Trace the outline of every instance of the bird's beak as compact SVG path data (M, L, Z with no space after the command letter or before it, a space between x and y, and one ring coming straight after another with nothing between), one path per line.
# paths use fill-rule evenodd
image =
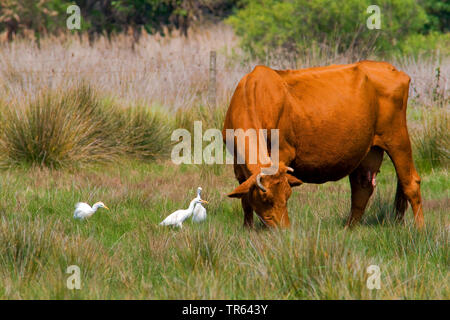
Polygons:
M202 203L204 203L208 204L208 201L205 200L201 200Z
M105 209L110 210L107 206L104 206Z

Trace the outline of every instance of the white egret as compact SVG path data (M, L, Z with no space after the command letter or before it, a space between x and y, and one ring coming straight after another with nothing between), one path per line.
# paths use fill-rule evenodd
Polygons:
M79 202L75 204L74 218L77 219L83 219L88 218L94 214L97 210L99 208L104 208L109 210L109 209L103 202L99 202L95 203L92 207L88 204L83 202Z
M195 222L201 222L205 220L206 218L206 210L201 203L197 203L194 208L192 219ZM201 196L202 188L200 187L198 187L197 192L197 199L201 200Z
M188 209L184 209L178 210L174 212L165 218L160 224L160 225L164 226L173 225L182 228L182 223L191 215L192 215L195 205L199 203L209 203L206 201L201 199L195 198L190 202Z

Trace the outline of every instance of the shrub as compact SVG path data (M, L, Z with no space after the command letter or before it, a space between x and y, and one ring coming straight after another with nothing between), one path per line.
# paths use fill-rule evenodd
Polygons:
M422 126L412 134L412 140L414 145L415 159L419 166L423 169L430 169L438 167L443 167L448 168L450 161L450 124L448 112L442 109L438 109L430 112L424 115L421 121Z
M131 108L118 112L118 120L120 129L120 133L118 137L125 150L125 154L134 158L143 159L155 159L164 157L170 154L170 147L171 143L170 138L172 130L172 124L169 115L165 114L160 111L155 111L141 106Z
M428 30L435 30L439 31L446 32L450 31L450 4L448 1L436 0L421 0L424 6L429 17L429 21L425 27Z
M413 34L409 36L402 41L399 46L399 50L402 55L409 55L417 57L424 54L435 51L439 51L443 56L450 56L450 33L443 34L438 32L431 32L427 35L419 34Z
M280 50L284 53L300 53L318 44L336 48L340 53L349 49L366 51L372 47L380 51L389 51L400 41L410 34L420 31L428 20L425 11L415 0L383 0L376 2L381 11L381 29L369 30L366 26L366 22L370 14L366 13L367 7L373 3L369 0L350 0L346 1L324 0L294 0L290 1L276 0L261 0L257 1L246 1L247 5L228 20L242 40L242 47L257 57L262 58L271 52Z
M13 105L6 109L3 121L3 130L0 140L0 149L6 164L36 164L51 167L65 166L69 163L90 161L109 158L112 154L105 151L104 141L100 138L102 134L102 119L98 102L89 88L84 86L76 90L72 90L67 93L46 92L24 107Z
M206 130L212 128L222 130L224 122L227 109L227 106L222 106L212 107L201 105L191 107L182 109L178 109L175 116L175 124L177 128L183 128L188 130L193 133L194 125L194 121L201 121L203 130Z
M164 148L169 141L170 131L166 119L157 113L153 113L143 108L122 109L113 104L102 101L94 90L87 85L83 84L66 91L62 90L49 91L42 94L25 106L20 106L13 104L6 108L1 121L0 142L1 164L6 165L23 164L44 166L53 168L84 164L94 162L110 161L122 156L128 156L146 159L154 159L159 155L164 155Z
M0 3L0 32L6 29L8 40L12 40L13 34L22 33L26 30L33 30L35 34L36 39L39 40L40 34L44 32L52 32L66 27L66 9L71 3L70 1L60 0L42 0L38 1L32 0L2 0Z

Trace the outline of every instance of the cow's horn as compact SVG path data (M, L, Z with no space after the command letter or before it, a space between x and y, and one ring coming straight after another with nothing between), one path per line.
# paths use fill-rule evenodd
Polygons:
M266 192L266 190L264 186L262 185L261 181L261 177L263 174L264 173L259 173L256 178L256 182L258 187L264 192Z
M290 167L287 167L287 171L290 172L294 172L294 169Z

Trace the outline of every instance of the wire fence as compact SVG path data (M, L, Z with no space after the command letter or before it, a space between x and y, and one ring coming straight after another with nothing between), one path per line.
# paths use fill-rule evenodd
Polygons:
M217 100L217 79L222 79L234 74L236 79L241 77L250 71L250 67L227 66L227 62L219 66L216 59L217 53L213 49L209 54L209 62L205 59L200 62L190 63L183 66L172 64L168 61L162 64L153 62L154 58L133 57L131 66L125 65L116 69L109 67L119 62L124 62L123 58L109 57L103 59L99 56L79 55L71 55L61 58L56 57L47 59L39 57L29 59L20 57L16 59L22 63L30 63L33 67L17 69L6 63L0 63L0 71L6 79L10 78L21 79L26 84L35 80L26 78L31 75L31 78L46 79L49 83L64 76L76 78L93 78L100 76L114 75L113 81L132 83L141 83L146 79L153 79L154 77L183 75L187 79L190 75L201 76L200 81L207 82L208 87L206 93L207 98L211 103ZM448 82L447 75L442 74L436 83L430 84L429 76L421 76L415 75L412 79L409 89L409 98L428 99L433 102L448 101ZM107 65L102 71L98 69L102 66ZM126 79L116 79L120 75ZM59 62L67 62L62 66ZM38 62L40 67L34 67Z
M37 60L41 66L37 68L25 68L8 70L8 65L3 69L0 63L0 72L18 77L27 75L38 76L50 79L56 75L60 76L81 77L91 77L97 75L139 75L143 74L147 77L165 75L184 74L191 72L197 75L201 74L205 75L210 83L208 87L208 95L210 96L214 91L212 86L217 84L217 79L230 74L243 75L251 69L243 70L243 68L229 67L222 67L217 65L215 51L210 51L210 64L205 61L198 64L190 64L182 68L178 66L173 66L169 63L155 65L151 60L143 58L133 58L133 68L125 67L117 69L92 70L96 65L93 61L100 61L106 63L97 56L92 60L88 60L92 57L86 56L72 56L65 58L39 59ZM408 93L410 98L423 97L423 95L439 95L441 99L446 100L448 93L448 84L449 80L444 73L438 83L429 84L429 77L413 76ZM120 58L114 58L108 57L106 62L110 65L114 63L124 61ZM19 59L23 63L36 64L36 60L28 59ZM140 79L126 78L127 83L143 81ZM63 61L68 63L62 67L54 63ZM81 65L79 61L85 61L87 60L91 61L87 64ZM212 69L211 65L213 58L215 62ZM78 70L70 70L70 68L78 68ZM211 75L215 79L211 81ZM425 92L422 87L426 87ZM48 67L44 65L48 63Z
M40 67L34 68L12 69L16 75L28 75L39 76L40 79L45 78L51 83L57 77L65 76L74 77L85 77L95 75L129 75L124 79L117 79L127 83L142 83L142 74L146 77L156 76L173 75L177 73L184 74L191 72L200 73L204 76L204 80L207 85L207 89L205 93L208 105L213 106L217 106L217 78L223 76L223 74L235 73L239 75L245 74L248 70L242 70L242 68L217 66L217 53L211 50L209 56L209 61L202 61L202 63L190 64L185 68L171 67L168 62L162 66L154 64L151 59L139 58L133 59L134 68L124 67L119 69L89 70L89 67L95 66L95 62L89 61L90 65L79 66L80 61L85 61L90 57L86 56L70 56L66 58L38 59ZM414 97L419 95L415 87L415 81L425 81L422 79L414 79L410 86L410 97ZM442 158L427 157L421 156L418 162L423 163L435 161L442 161ZM106 63L111 64L123 61L121 58L108 58ZM36 64L36 60L28 59L19 59L23 63ZM66 62L63 71L60 66L54 66L58 62ZM447 81L443 75L444 95L446 91ZM105 60L100 60L97 55L94 60L99 61L105 64ZM78 67L78 70L69 70L66 68L74 68ZM25 82L30 81L32 83L33 79L24 79ZM136 76L137 73L140 77L131 78L128 76ZM2 71L0 63L0 72ZM48 63L47 67L43 66ZM9 70L3 71L7 73Z

